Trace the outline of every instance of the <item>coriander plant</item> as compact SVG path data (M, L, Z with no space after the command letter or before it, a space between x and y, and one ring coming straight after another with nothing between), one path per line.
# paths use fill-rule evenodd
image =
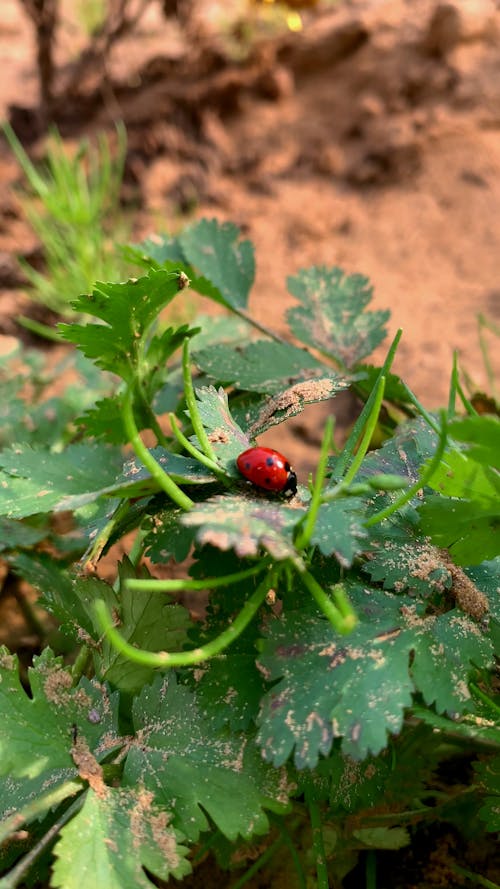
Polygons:
M397 333L380 368L365 362L385 337L389 312L370 311L371 288L367 278L326 267L305 268L287 282L297 303L287 314L290 342L253 321L247 307L255 270L253 248L232 225L202 219L175 236L159 236L127 250L142 275L122 283L100 282L73 303L73 310L91 321L60 325L62 335L79 350L70 357L80 380L49 401L43 368L28 354L22 373L0 366L4 418L0 466L0 545L8 571L39 590L40 651L26 668L4 647L0 661L0 739L2 868L1 889L39 882L64 889L89 885L133 889L185 878L209 853L239 887L261 869L270 886L281 871L289 886L341 887L348 873L358 873L358 885L375 886L379 857L410 845L420 828L445 822L464 835L487 836L500 828L499 700L493 661L499 645L498 559L500 422L496 414L478 415L453 368L447 409L429 413L391 368L401 333ZM332 403L312 479L299 475L298 493L290 497L253 486L238 472L236 459L264 433L320 401ZM189 287L226 308L227 317L199 326L169 326L164 310ZM336 394L350 388L359 398L360 412L340 453L332 444ZM466 753L471 773L469 785L459 790L435 779L438 769ZM29 422L21 399L28 380L38 398ZM482 878L464 857L456 865L457 881ZM385 437L382 447L370 449L383 410Z

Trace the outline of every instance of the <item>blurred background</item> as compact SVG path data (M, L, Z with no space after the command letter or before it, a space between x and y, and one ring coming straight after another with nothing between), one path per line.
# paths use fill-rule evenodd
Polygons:
M0 31L0 118L9 124L0 141L0 333L5 347L12 336L28 339L68 311L68 302L99 278L130 273L117 246L161 230L173 231L201 215L234 221L256 245L257 279L249 310L259 319L282 331L283 310L293 301L286 291L286 276L312 264L336 265L371 277L376 308L391 308L390 333L403 326L404 332L395 367L429 408L445 402L454 348L474 390L490 390L483 346L489 341L490 362L495 362L494 331L499 322L500 170L500 4L494 0L294 0L286 3L235 0L2 0ZM196 313L200 306L186 303L186 311Z

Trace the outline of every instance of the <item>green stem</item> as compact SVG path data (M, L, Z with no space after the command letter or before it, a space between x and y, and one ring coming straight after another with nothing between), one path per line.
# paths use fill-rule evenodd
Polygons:
M133 567L137 567L142 558L144 550L144 542L149 533L149 529L139 527L131 548L128 554L128 558Z
M172 593L187 590L200 590L220 588L244 580L261 572L269 564L268 560L262 560L252 568L215 578L207 578L202 580L182 579L128 579L125 584L127 588L132 591L167 593Z
M83 570L87 569L94 570L100 557L112 534L115 527L127 513L130 508L130 500L124 499L118 505L111 517L111 518L101 530L96 537L82 564Z
M66 823L73 817L83 804L85 796L88 790L77 798L62 814L51 826L36 845L23 857L7 875L0 879L0 889L15 889L23 879L30 869L35 860L39 857L56 837Z
M277 827L281 834L284 843L288 847L289 853L294 865L298 887L298 889L307 889L307 882L297 849L291 837L288 832L284 827L281 819L277 824Z
M279 836L259 857L232 886L232 889L240 889L256 875L262 868L275 854L283 844L283 837Z
M69 780L46 792L41 794L20 808L12 815L3 820L0 825L0 844L12 834L20 828L23 823L42 817L51 809L53 809L66 799L82 791L83 787L81 781Z
M321 505L321 499L324 481L326 475L328 458L331 446L334 425L332 416L326 421L323 437L317 470L313 488L311 500L304 524L296 540L295 545L298 550L303 550L309 545L317 519L319 509Z
M367 420L363 437L358 448L355 456L343 479L343 485L348 486L355 476L368 450L378 419L384 395L386 379L384 375L380 375L374 390L375 394L372 408Z
M308 572L304 565L301 565L299 569L300 576L304 584L315 600L321 610L325 615L335 630L341 634L345 635L351 632L357 624L357 617L342 588L340 593L338 588L342 586L338 583L333 591L335 602L327 595L323 589L313 576Z
M180 667L199 663L219 654L227 648L246 628L262 604L275 579L275 572L271 572L260 584L231 624L218 636L208 643L193 650L181 652L160 652L156 653L136 648L124 640L120 633L115 628L107 607L103 600L96 600L94 604L96 617L102 631L116 650L135 663L154 668Z
M346 469L348 463L354 453L355 448L364 427L371 413L374 402L376 398L378 386L381 377L386 377L392 365L398 345L402 335L402 330L399 329L394 338L378 376L375 385L370 394L358 418L355 423L345 444L342 453L335 466L335 475L341 478Z
M458 378L457 369L457 353L456 349L453 353L453 360L448 401L447 416L449 421L455 416L456 410L457 382Z
M473 416L477 416L477 412L465 394L460 382L458 367L458 355L456 350L453 355L453 364L450 388L450 399L448 409L448 418L452 419L456 413L455 409L456 397L458 394L463 406L469 415ZM450 412L450 402L453 397L453 408Z
M149 471L152 477L171 500L184 510L188 511L194 505L192 501L161 467L143 443L137 428L133 414L132 401L130 390L125 393L122 405L122 417L126 433L135 453Z
M208 457L195 446L183 433L177 423L177 419L173 413L169 413L168 415L173 433L179 444L198 461L210 469L219 476L223 474L220 467L217 462Z
M409 402L415 407L417 411L425 420L429 426L434 432L439 433L439 425L427 411L412 391L405 382L401 380L401 384L405 391Z
M154 433L157 439L157 443L163 447L168 448L168 441L161 428L154 412L144 392L144 388L142 382L138 385L138 392L141 400L142 406L149 418L149 427Z
M80 650L75 660L71 671L73 688L77 685L82 676L86 673L92 658L92 651L87 645L83 645Z
M474 683L470 683L470 688L474 693L495 715L500 716L500 708L497 704Z
M186 336L183 345L182 365L185 397L193 429L197 437L202 450L209 459L216 463L216 456L203 425L199 412L190 370L189 345L189 340Z
M317 880L316 885L317 889L329 889L329 883L327 866L324 846L322 826L320 809L317 802L311 802L309 805L309 812L312 831L312 840L315 859Z
M412 499L414 495L426 485L440 464L447 442L446 415L444 410L441 415L441 423L440 436L434 456L417 481L412 485L390 505L372 516L364 523L365 527L370 527L386 519L395 512Z
M471 872L454 863L451 866L452 870L458 874L467 878L477 887L483 887L483 889L500 889L500 885L476 873Z
M287 340L277 333L246 313L245 310L231 306L233 312L240 317L246 322L276 342L289 346L289 342Z
M484 329L488 329L499 337L500 333L499 328L481 314L478 315L478 332L480 347L488 381L489 391L493 397L497 398L495 375L490 358L489 348L483 333Z

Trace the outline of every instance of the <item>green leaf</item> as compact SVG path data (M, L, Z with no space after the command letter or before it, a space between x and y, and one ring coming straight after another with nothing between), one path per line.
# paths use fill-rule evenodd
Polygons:
M465 498L489 508L493 501L497 499L500 492L500 477L487 467L477 462L469 455L463 452L452 451L444 454L440 465L429 482L429 486L443 495L450 497ZM500 518L500 509L498 513Z
M199 414L210 441L219 461L227 473L235 477L239 477L235 462L237 456L250 446L249 439L235 421L231 415L226 392L220 387L217 391L213 386L197 388L196 393ZM193 441L197 444L197 439L193 436Z
M201 545L209 544L221 550L233 549L240 558L256 556L261 548L266 549L275 560L283 560L296 555L293 540L293 529L302 512L274 502L270 498L254 499L241 495L214 496L201 504L197 505L181 518L185 527L197 527L196 538Z
M487 831L492 832L496 832L500 831L500 756L498 755L474 763L474 770L484 793L484 802L479 812L479 817L485 822Z
M423 418L419 417L400 426L394 436L383 444L381 448L369 452L364 459L356 477L357 481L371 478L380 474L397 475L407 477L409 486L419 478L422 464L434 454L438 439L437 435L428 425ZM380 508L380 502L376 509ZM390 503L390 498L386 498Z
M297 383L265 401L247 429L247 433L253 438L274 426L284 422L300 414L309 404L316 403L332 399L340 392L349 388L352 383L349 379L331 374L319 378ZM247 421L251 419L251 415Z
M68 795L75 793L74 780L79 774L72 756L74 732L97 761L101 761L124 743L117 733L117 695L110 695L104 685L83 678L77 687L72 687L71 671L62 667L60 658L55 658L47 648L40 657L34 659L34 666L28 671L32 697L27 695L20 682L17 658L2 649L0 655L0 774L7 776L2 806L4 816L11 816L22 811L24 817L34 817L38 817Z
M452 450L444 454L441 464L430 480L430 486L444 496L429 495L419 507L419 512L422 530L439 546L448 548L455 562L460 565L473 565L494 557L500 553L499 537L500 521L500 477L496 468L500 449L500 420L495 417L474 416L453 422L449 428L453 437L466 442L472 442L472 446L461 451Z
M141 742L131 747L125 764L124 777L125 786L135 787L140 784L153 793L157 804L173 812L173 823L193 841L209 826L207 815L228 839L247 838L267 832L269 825L264 809L283 813L287 806L287 786L284 773L265 766L250 735L237 735L217 728L210 713L201 712L196 696L185 687L176 686L173 672L164 677L158 676L152 686L146 687L134 704L133 712L134 726Z
M182 525L180 519L184 513L182 509L170 507L164 510L155 511L151 529L147 534L144 540L145 553L154 563L165 564L172 558L179 563L186 559L193 543L194 531Z
M82 296L74 303L75 310L97 317L106 323L59 325L63 336L77 345L86 356L94 360L99 367L118 375L130 384L134 383L139 354L138 349L145 331L161 310L172 300L179 290L179 274L160 269L151 271L146 276L123 283L98 283L91 294Z
M23 445L17 445L0 453L0 466L4 467L0 475L0 513L10 518L19 518L49 511L57 512L78 509L102 496L118 496L137 497L155 493L158 489L158 483L152 480L148 470L136 459L130 459L124 465L121 452L100 442L71 444L62 452L56 453ZM176 483L195 484L213 483L215 477L195 459L169 452L161 446L150 452Z
M395 851L411 844L411 837L409 831L403 827L370 827L353 830L353 836L366 847L371 848Z
M43 594L39 602L50 613L56 617L60 624L61 631L78 642L93 640L99 642L102 634L94 623L93 601L97 598L103 598L111 611L117 607L116 593L108 583L95 577L72 577L60 561L43 552L18 554L12 561L14 571Z
M497 501L491 503L491 508L482 507L479 503L452 498L443 498L436 495L428 495L425 501L418 509L422 528L437 546L448 549L455 563L462 566L474 565L496 557L500 551L498 542L500 523Z
M179 651L187 641L187 631L191 623L188 611L182 605L174 603L165 598L164 594L129 591L124 583L125 578L138 576L133 568L125 562L120 565L120 591L117 597L117 607L114 612L119 622L120 633L127 642L138 648L149 651ZM152 668L137 665L121 654L106 640L103 640L100 658L96 658L96 669L100 678L119 688L123 692L137 692L152 679L154 672Z
M260 393L277 394L294 383L330 375L331 380L339 380L338 376L329 367L305 350L291 344L271 342L267 340L260 340L235 348L230 348L226 345L214 345L195 352L194 356L197 366L216 381L234 384L236 388Z
M363 525L364 516L362 514L363 501L358 498L346 498L323 503L320 507L311 540L312 544L318 546L323 555L327 556L334 555L341 565L346 568L351 566L355 558L365 547L364 541L368 535Z
M192 288L222 304L231 309L244 309L247 304L249 292L254 280L255 268L253 245L249 240L239 241L240 230L232 223L221 223L215 219L203 219L187 227L178 238L184 254L190 264L204 277L190 281Z
M384 326L390 315L389 311L364 312L372 297L372 290L366 277L359 275L346 276L343 270L337 267L318 266L302 270L295 276L288 278L288 289L301 302L301 306L287 311L287 319L292 333L302 342L332 356L344 366L351 367L368 355L380 344L386 335Z
M405 708L409 706L414 692L420 692L429 706L434 705L439 712L462 713L472 708L467 682L473 664L491 664L492 642L469 617L456 610L440 615L419 616L417 607L410 599L353 586L348 595L361 622L349 636L339 640L326 620L314 613L289 612L269 625L259 661L267 679L274 684L262 701L259 738L265 758L280 766L295 751L295 764L300 768L316 766L319 754L328 755L334 737L342 737L342 751L356 759L377 753L385 747L388 733L397 734L401 728Z
M260 700L265 690L264 680L256 665L256 652L248 649L248 642L240 638L233 643L229 651L220 657L213 658L196 671L196 683L195 687L197 699L203 711L211 714L217 728L227 724L234 731L246 731L254 720L258 712Z
M157 884L150 879L147 872L167 881L171 876L180 879L192 871L186 857L188 850L182 843L183 837L169 825L169 814L151 803L150 796L139 788L126 790L107 788L99 794L89 790L81 810L62 830L54 851L56 857L51 885L65 889L79 889L83 886L99 886L108 889L150 889Z
M3 518L0 518L0 552L4 552L21 548L30 548L45 538L48 530L46 527L33 527L24 523Z
M0 453L0 465L4 471L0 473L0 513L10 518L19 518L44 512L67 510L94 499L112 484L122 461L119 452L97 444L82 443L69 445L64 452L54 453L39 447L35 448L25 445L16 445Z
M465 442L471 445L466 451L469 458L485 466L498 467L500 448L500 418L493 415L478 415L465 417L450 423L448 428L451 436L456 440Z
M137 244L129 245L124 249L125 255L128 260L148 269L161 267L167 264L175 263L181 266L185 261L185 257L177 237L163 233L146 239Z
M425 537L420 534L415 522L414 511L407 510L398 522L376 526L370 530L370 544L366 548L368 561L362 568L370 577L373 582L381 582L384 588L398 592L406 591L413 595L426 598L436 594L440 596L452 586L452 577L440 550Z

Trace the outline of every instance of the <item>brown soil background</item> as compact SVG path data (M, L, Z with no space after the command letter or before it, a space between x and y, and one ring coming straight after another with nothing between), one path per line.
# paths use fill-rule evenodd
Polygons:
M237 222L255 244L258 271L250 308L257 318L283 330L283 311L292 301L286 290L285 277L311 264L335 264L369 276L375 288L374 307L391 308L390 336L400 327L405 331L395 366L427 406L439 406L446 398L453 349L459 349L461 362L480 389L487 386L475 321L478 311L497 321L500 308L499 266L500 228L500 4L483 0L439 4L428 0L361 0L304 13L305 30L293 38L296 48L265 71L270 86L241 91L230 108L201 108L203 144L193 146L179 122L152 113L158 86L115 99L129 127L130 151L143 200L134 220L135 237L180 225L179 206L195 199L194 216L215 216ZM33 30L16 0L2 0L0 31L0 117L6 116L9 105L37 106ZM153 3L136 34L115 48L109 64L113 76L131 84L142 62L161 51L174 60L181 51L176 35ZM17 212L11 188L19 172L4 143L0 147L0 197L4 212L0 232L1 268L10 271L12 256L34 249L33 236ZM2 274L0 297L0 330L14 334L13 320L24 297ZM106 116L102 110L71 126L72 139L102 126ZM357 50L337 47L348 27L362 29L366 35ZM62 59L73 37L69 21L58 40ZM203 3L205 31L213 26L215 4ZM141 157L134 156L139 139L153 147ZM312 40L313 52L297 58L297 49Z

